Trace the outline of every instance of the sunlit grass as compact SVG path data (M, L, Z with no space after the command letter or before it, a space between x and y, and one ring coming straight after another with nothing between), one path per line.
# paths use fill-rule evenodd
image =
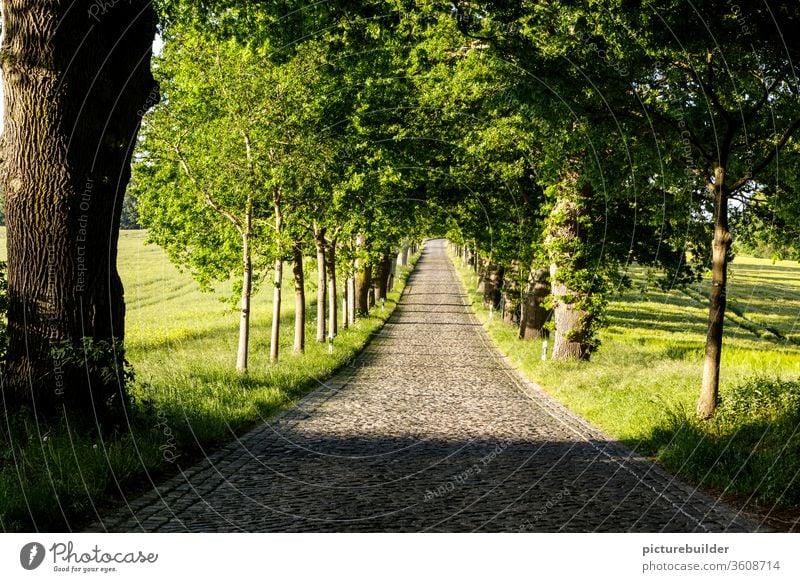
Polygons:
M785 428L800 421L800 417L783 417L774 427L726 413L708 424L696 421L694 411L701 383L708 306L678 290L665 292L646 284L644 269L633 269L633 286L615 296L610 304L608 326L601 334L602 346L589 362L542 362L542 341L522 342L517 339L517 329L489 316L475 290L475 274L455 261L479 319L500 348L523 373L564 404L615 438L619 439L646 456L651 456L687 479L754 498L766 503L800 504L800 477L794 480L800 461L779 453L785 446L794 451L800 444L800 436ZM730 300L751 321L773 325L787 338L795 338L794 321L800 314L800 266L785 261L772 266L770 261L738 256L732 267ZM736 399L743 399L741 386L752 386L752 377L792 380L800 378L800 346L769 333L757 334L740 325L741 319L734 315L726 324L721 375L722 413L736 394ZM707 295L709 283L706 279L694 290ZM746 465L736 460L743 459L750 459ZM786 490L781 496L781 483Z

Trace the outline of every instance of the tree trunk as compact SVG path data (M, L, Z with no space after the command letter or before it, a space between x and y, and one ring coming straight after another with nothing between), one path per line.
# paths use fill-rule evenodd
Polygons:
M280 239L282 227L282 215L279 204L276 202L274 206L275 218L275 228L278 242L278 246L274 263L274 280L272 321L270 345L270 360L273 364L278 361L279 355L280 325L282 290L282 276L283 264L282 251L280 243Z
M485 293L486 287L486 279L488 271L488 259L478 259L478 265L476 269L477 281L476 289L476 293L481 294Z
M530 270L522 312L519 338L525 340L532 340L540 337L546 338L550 335L544 327L553 312L544 306L551 289L548 270L532 267Z
M512 263L511 269L507 270L503 279L502 297L503 313L502 313L504 322L511 325L515 325L519 323L521 312L521 292L519 279L520 277L520 269L519 262L515 260Z
M589 316L587 312L577 308L573 303L562 298L572 296L573 292L565 285L556 280L557 266L552 264L551 269L552 292L554 299L554 316L556 332L552 356L552 360L566 360L570 359L585 360L589 359L590 351L580 332L586 327L585 323Z
M369 264L360 264L356 276L356 309L357 315L362 316L368 315L370 307L369 302L369 297L371 286L371 268ZM363 263L363 261L358 262Z
M98 421L120 421L126 401L123 348L125 307L123 288L117 269L118 232L124 194L130 175L130 162L143 111L159 101L158 89L150 71L150 52L156 29L156 15L149 1L133 0L120 4L103 16L102 26L91 16L95 2L80 0L74 3L2 0L2 64L5 101L1 188L4 193L7 231L8 322L9 344L2 391L7 409L32 405L38 414L76 410ZM104 346L102 359L87 366L82 338L90 338L95 347ZM74 357L64 360L52 353L53 348L69 346ZM114 370L111 378L101 368Z
M714 203L714 235L712 243L712 277L709 307L709 317L701 392L697 407L698 414L704 419L709 419L715 412L718 400L720 366L723 338L724 322L727 300L727 271L728 255L732 240L728 224L728 194L726 184L726 171L724 167L717 166L715 170L714 184L710 185Z
M335 267L336 259L336 239L334 238L327 242L328 255L327 260L327 278L328 300L328 314L329 318L328 325L329 339L334 338L338 332L338 317L337 294L336 269Z
M325 319L326 315L326 270L325 247L325 229L315 225L314 230L314 236L317 254L317 323L316 342L325 342L325 337L326 323Z
M403 246L397 257L398 263L401 266L407 266L408 260L409 249L408 245L403 245Z
M304 353L305 341L305 320L306 314L304 284L303 259L302 242L298 240L294 242L293 249L293 269L295 296L295 324L294 345L293 349L294 353L299 354Z
M236 370L240 373L246 373L248 369L251 294L252 290L252 260L250 246L250 240L252 225L252 198L248 193L246 207L244 227L242 235L243 253L243 283L240 306L240 323Z
M376 298L378 301L387 299L388 288L388 284L391 273L391 257L389 251L380 255L379 267Z
M560 195L551 212L546 244L550 247L551 266L550 271L556 333L552 356L554 360L576 359L588 360L594 346L593 329L594 315L580 307L582 300L587 299L588 290L571 288L568 283L587 268L585 247L588 235L584 221L588 199L591 189L589 184L580 189L577 186L578 176L570 173L565 179L560 189Z
M484 286L483 291L484 307L496 309L498 307L500 298L500 289L502 284L504 271L502 267L489 263L486 268L486 273L484 277Z
M387 285L389 291L393 291L395 287L396 283L397 263L396 256L390 256L390 272L389 279Z
M349 277L347 280L347 295L348 301L347 314L347 318L349 325L353 325L355 323L356 311L356 281L354 277Z
M349 325L349 318L348 314L349 302L349 280L348 278L343 286L342 293L342 329L348 329Z

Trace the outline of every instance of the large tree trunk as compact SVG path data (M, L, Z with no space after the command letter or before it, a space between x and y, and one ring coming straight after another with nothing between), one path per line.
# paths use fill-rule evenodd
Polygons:
M712 277L709 307L709 317L702 384L697 410L701 418L708 419L715 413L718 399L720 366L723 338L724 319L726 308L727 270L728 255L732 240L728 224L728 194L726 186L726 169L718 166L715 170L714 184L710 185L714 203L714 235L712 243Z
M0 185L4 193L8 244L8 328L10 339L2 392L7 408L32 404L39 415L72 408L100 420L119 420L126 401L123 342L125 308L122 285L117 269L118 230L124 194L130 175L130 161L143 112L159 100L158 89L150 72L150 52L156 29L156 16L150 2L139 0L118 3L99 19L91 17L96 1L57 2L2 1L2 61L4 92L3 170ZM104 348L101 360L86 366L83 337ZM63 360L52 349L69 346L74 356Z
M242 234L243 254L243 270L242 289L240 307L240 323L236 370L240 373L246 373L248 368L251 296L252 288L252 260L250 246L250 240L252 225L252 199L248 193L244 227Z
M547 338L549 334L544 327L553 312L544 306L551 289L548 270L532 267L529 274L525 299L523 304L519 338L525 340L532 340L540 337Z
M295 299L295 329L293 350L295 354L300 354L304 352L305 342L305 322L306 314L304 284L303 259L302 241L294 241L293 250L293 268Z
M550 274L552 290L556 333L552 356L554 360L578 359L587 361L594 347L593 326L595 316L581 307L581 303L588 298L589 290L570 287L570 281L589 278L578 276L587 268L585 247L588 237L585 216L591 189L589 183L578 189L578 175L569 174L559 188L559 198L554 205L549 218L547 244L550 249Z
M335 269L336 257L336 238L332 238L327 244L327 281L328 303L328 334L330 340L338 334L338 316L337 293L336 268Z
M326 269L325 246L325 229L315 225L314 230L314 236L317 254L317 321L316 342L325 342L326 316Z

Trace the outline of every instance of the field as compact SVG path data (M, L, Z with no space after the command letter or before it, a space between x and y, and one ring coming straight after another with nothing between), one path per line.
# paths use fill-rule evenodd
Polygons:
M601 335L602 345L589 363L541 361L542 341L518 342L515 328L489 316L475 290L475 273L459 264L460 273L480 319L488 328L493 339L519 369L564 404L643 455L661 462L671 472L723 495L746 510L773 518L800 504L800 392L796 381L800 375L800 265L786 261L776 262L739 255L731 265L729 295L732 313L726 323L721 380L721 406L715 419L704 424L695 419L694 410L701 381L707 314L707 280L686 291L663 292L648 282L644 269L632 269L633 286L616 294L610 305L608 326Z
M292 281L286 281L282 306L281 361L274 366L269 363L269 328L271 324L271 293L261 292L254 295L252 315L250 372L244 377L234 371L238 334L238 313L232 308L229 285L212 294L202 292L187 273L178 272L160 248L146 244L144 231L123 231L120 242L120 271L125 287L127 308L126 329L127 354L137 377L131 389L135 404L129 430L108 438L69 432L64 425L48 426L36 423L27 415L8 420L0 460L0 530L64 530L86 522L125 490L127 495L176 470L176 465L192 462L214 447L302 397L352 358L392 312L408 269L401 269L400 280L386 304L337 337L329 355L327 345L315 343L315 308L307 312L306 354L292 355L294 304ZM306 291L309 308L313 306L315 276L309 276ZM309 260L305 265L308 276L315 272L316 263ZM5 236L0 232L0 256L5 257Z

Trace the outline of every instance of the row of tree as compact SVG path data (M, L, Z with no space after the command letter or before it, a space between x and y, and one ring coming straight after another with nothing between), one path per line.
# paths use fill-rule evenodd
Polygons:
M335 316L339 286L355 310L367 308L370 275L382 282L402 241L446 234L480 273L486 298L519 324L523 339L540 334L552 308L556 336L553 357L588 359L597 346L607 300L633 261L661 268L666 287L691 281L708 268L712 274L705 371L698 412L708 418L716 407L731 239L729 213L734 210L739 228L756 237L777 223L797 233L797 132L800 120L796 71L800 45L783 31L798 24L798 9L788 0L741 7L726 0L704 0L687 5L679 0L462 1L402 0L303 4L164 0L157 5L163 49L154 62L155 83L148 63L157 17L147 1L121 1L88 24L75 15L87 2L25 10L4 1L4 75L7 101L3 175L9 236L9 357L4 386L6 401L95 406L102 413L124 398L124 377L65 370L53 357L53 342L108 342L111 368L124 370L124 303L116 266L116 236L132 155L138 215L153 239L206 286L235 275L241 282L240 371L247 367L249 301L254 287L271 276L278 310L284 263L292 260L299 306L304 255L318 256L317 308ZM69 375L67 396L52 397L57 375ZM325 313L318 312L318 339L325 339Z

